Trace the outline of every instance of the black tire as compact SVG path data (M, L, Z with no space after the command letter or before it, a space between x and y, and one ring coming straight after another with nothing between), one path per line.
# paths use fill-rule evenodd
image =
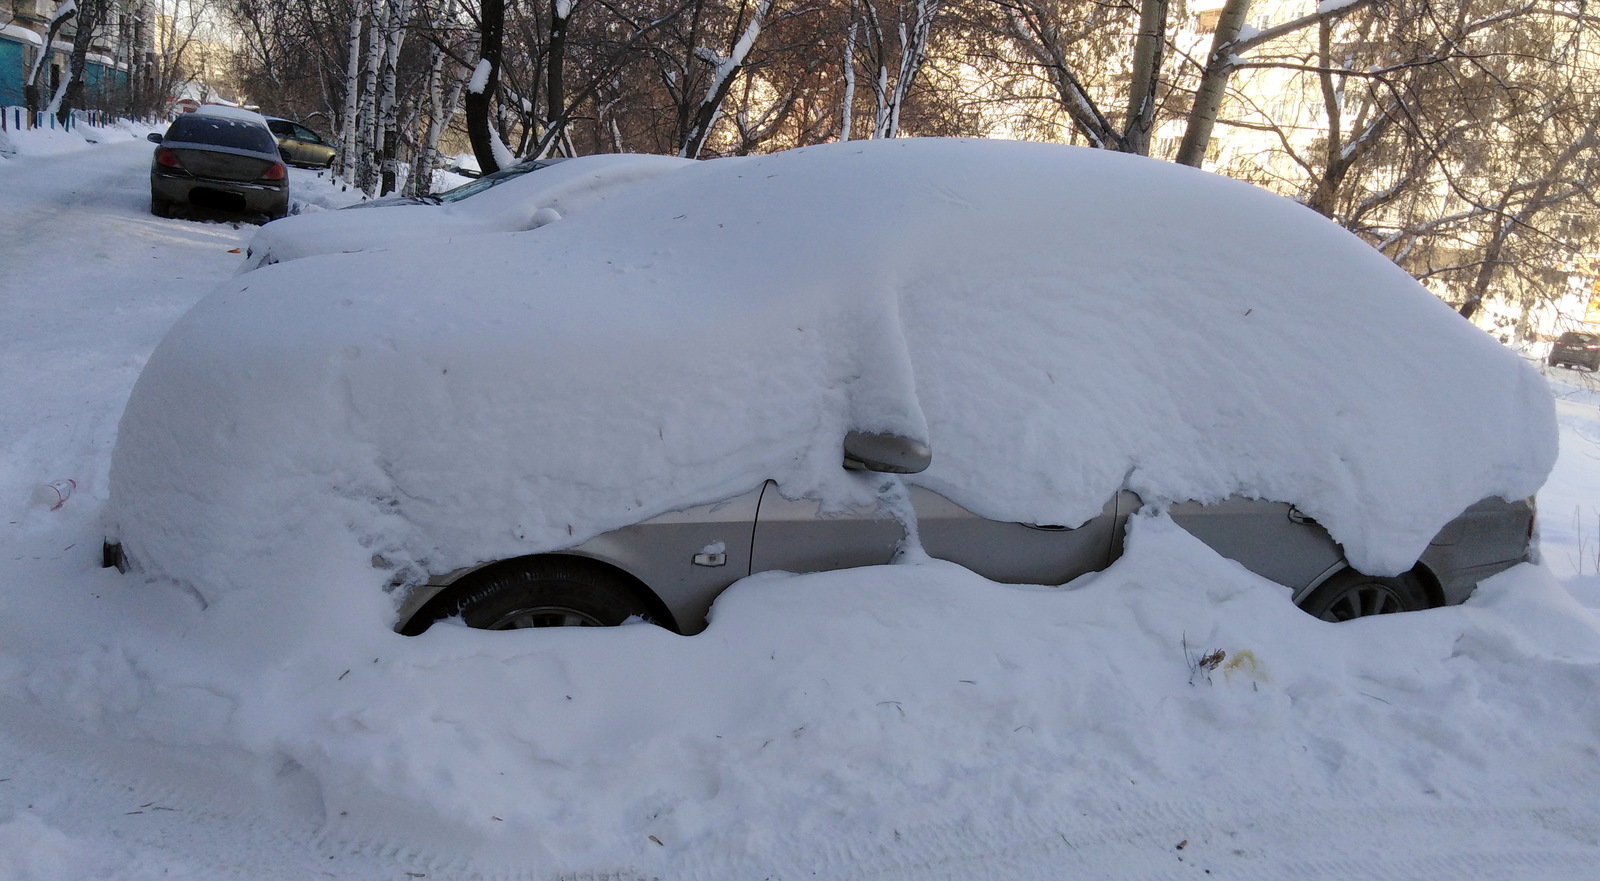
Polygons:
M1425 589L1410 575L1391 577L1365 575L1354 570L1346 570L1316 588L1300 605L1308 614L1326 621L1337 622L1373 615L1426 609L1433 605Z
M456 586L454 607L469 627L497 630L558 626L615 626L634 616L649 619L649 610L626 582L599 564L576 558L546 558L497 564L474 574Z
M171 202L165 199L152 195L150 206L150 213L154 216L161 218L169 218L172 213L172 206Z

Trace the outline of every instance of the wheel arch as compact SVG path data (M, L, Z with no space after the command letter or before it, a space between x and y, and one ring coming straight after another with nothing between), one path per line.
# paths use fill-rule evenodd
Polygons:
M1411 577L1426 594L1431 608L1438 608L1447 604L1442 585L1435 573L1424 561L1419 560L1412 568L1403 574ZM1346 572L1360 572L1342 557L1338 562L1331 566L1315 579L1305 585L1295 592L1292 599L1296 606L1300 606L1319 587L1334 577Z
M583 554L563 552L523 555L461 569L414 589L402 605L395 630L402 635L413 636L424 632L433 622L451 614L453 605L472 589L480 577L489 577L501 570L542 562L557 562L580 565L591 568L617 580L643 605L649 609L653 622L676 633L682 632L674 615L658 595L636 576L613 563Z
M1430 567L1424 562L1419 560L1408 573L1423 588L1429 599L1430 607L1437 608L1446 605L1446 599L1440 580Z

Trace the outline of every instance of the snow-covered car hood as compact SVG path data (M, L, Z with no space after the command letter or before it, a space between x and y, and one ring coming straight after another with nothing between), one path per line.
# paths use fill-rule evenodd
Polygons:
M316 558L424 563L432 571L561 547L662 512L730 496L775 477L786 494L855 501L873 484L840 468L840 442L847 430L894 431L929 440L934 464L915 480L990 518L1048 524L1079 524L1124 485L1153 502L1244 494L1292 502L1323 523L1364 571L1407 569L1441 526L1475 500L1531 496L1555 461L1556 433L1551 397L1539 375L1355 237L1304 207L1239 182L1140 157L1034 143L914 139L835 144L740 160L697 163L641 183L554 226L269 266L224 284L177 323L149 360L124 413L113 461L110 515L138 563L215 597L288 563L317 572ZM429 210L401 208L345 214L400 216Z
M454 236L533 229L556 221L642 181L693 164L680 158L634 154L602 154L564 161L521 176L454 203L435 205L397 199L389 203L359 203L351 208L380 207L385 210L314 212L288 217L263 226L250 240L239 272L314 255L360 251L404 249L431 241L450 242Z

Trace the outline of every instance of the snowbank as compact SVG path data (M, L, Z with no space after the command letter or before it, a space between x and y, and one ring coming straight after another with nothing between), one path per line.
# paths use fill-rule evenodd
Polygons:
M76 125L71 132L50 127L28 130L0 130L0 160L58 155L80 151L101 142L131 139L143 140L149 132L164 130L164 126L155 126L129 121L118 120L107 126ZM6 108L4 112L11 113L13 108Z
M126 580L103 585L109 604L78 620L106 642L57 660L47 648L8 684L74 730L165 752L159 805L245 804L245 828L281 812L311 825L336 877L370 877L373 865L448 877L944 878L1001 867L1006 878L1168 876L1180 861L1224 876L1342 878L1356 865L1387 878L1430 853L1495 874L1494 866L1539 852L1539 877L1581 879L1592 865L1600 774L1591 737L1600 720L1600 623L1543 572L1525 565L1487 581L1465 606L1330 625L1288 604L1284 590L1220 558L1162 515L1134 519L1125 557L1064 589L1000 586L940 561L801 576L771 573L746 579L719 598L710 629L689 639L646 625L484 633L446 622L413 640L372 630L317 634L316 650L281 657L238 642L243 629L154 586ZM35 842L39 859L60 859L60 841ZM38 831L25 814L12 821L17 835Z

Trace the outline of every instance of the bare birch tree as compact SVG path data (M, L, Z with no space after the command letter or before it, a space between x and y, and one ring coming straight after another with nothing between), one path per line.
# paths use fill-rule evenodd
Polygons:
M856 65L865 72L876 106L873 118L872 138L891 138L899 135L902 113L925 62L935 22L945 4L942 0L907 0L891 3L886 0L851 0L852 18L848 43L854 50L851 54L850 82L853 87ZM863 37L859 44L854 40L858 26ZM853 89L847 97L846 108L853 100Z
M347 184L355 184L358 172L359 121L360 97L361 50L364 28L368 18L370 0L353 0L348 28L347 54L344 82L344 96L339 136L341 145L339 152L340 175Z
M722 55L703 45L696 48L695 57L714 66L709 84L693 115L691 122L677 155L687 158L698 157L721 111L723 102L745 62L773 8L775 0L759 0L743 29L732 42L726 55Z
M42 99L39 81L40 74L49 56L48 51L41 51L36 56L24 84L24 98L30 117L29 126L33 125L33 117L42 110ZM64 0L57 7L49 21L44 43L46 47L51 46L64 26L78 16L80 10L76 0Z

